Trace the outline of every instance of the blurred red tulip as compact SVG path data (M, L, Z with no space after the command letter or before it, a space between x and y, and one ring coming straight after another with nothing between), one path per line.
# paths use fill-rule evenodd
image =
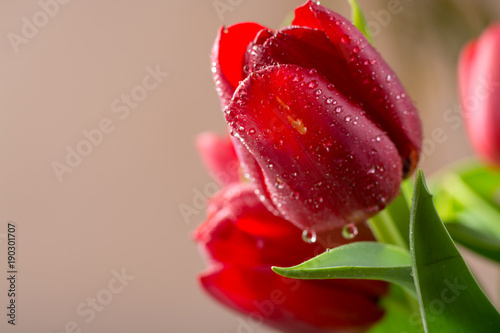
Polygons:
M394 73L362 34L343 17L310 1L297 9L292 26L274 32L255 23L244 23L221 29L213 47L212 60L214 77L237 153L247 177L256 185L258 195L272 211L276 211L302 229L321 231L365 220L382 209L398 195L401 180L415 169L421 147L421 126L417 111Z
M383 311L378 304L378 299L387 293L388 286L385 282L362 280L295 280L282 277L272 272L271 265L290 266L298 264L324 251L328 247L332 247L350 242L342 238L340 230L320 235L324 245L307 243L302 240L301 231L284 219L274 215L265 208L254 193L254 186L249 183L235 183L227 187L210 201L207 221L196 230L195 238L210 267L200 277L201 284L206 291L221 303L248 316L247 326L263 323L287 332L363 332L382 317ZM365 224L360 224L357 240L373 240L372 236Z
M477 153L486 160L496 165L500 165L500 24L493 24L478 39L467 44L462 51L459 61L458 73L459 83L459 91L470 142Z

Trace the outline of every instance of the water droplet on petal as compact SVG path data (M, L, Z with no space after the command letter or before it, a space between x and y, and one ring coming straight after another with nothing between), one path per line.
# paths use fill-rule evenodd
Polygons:
M318 81L314 80L310 82L309 81L308 87L312 89L317 87L319 85Z
M250 134L255 134L256 130L255 132L255 129L251 129L247 132Z
M392 81L392 76L391 75L387 75L386 80L388 82Z
M367 173L370 174L374 174L376 172L376 168L374 164L368 171Z
M316 90L315 95L318 96L322 94L322 90L321 89L317 89L319 90Z
M330 97L326 99L325 102L327 104L332 104L333 102L333 98Z
M304 242L311 244L316 242L317 238L316 232L308 230L303 230L302 234L302 238Z
M358 53L360 51L359 46L358 48L357 46L353 48L353 52L356 53Z
M353 118L349 115L348 115L343 119L347 122L348 122Z
M341 42L344 43L349 43L351 40L350 36L346 35L343 35L341 38Z
M350 223L350 224L345 225L342 230L342 235L344 238L345 239L350 240L354 238L358 235L358 229L354 223Z
M335 108L335 112L338 113L342 112L343 110L342 106L338 106Z

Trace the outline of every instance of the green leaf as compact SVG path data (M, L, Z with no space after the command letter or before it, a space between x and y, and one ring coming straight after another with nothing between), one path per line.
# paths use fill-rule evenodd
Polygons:
M410 248L415 285L417 292L424 327L426 332L454 333L479 332L497 332L500 327L500 315L485 295L478 285L456 247L437 213L432 200L432 196L426 186L422 171L418 171L416 179L411 213L410 232Z
M351 7L351 13L353 23L356 28L362 32L372 45L373 43L373 39L371 34L362 11L359 5L356 0L348 0L349 3Z
M408 181L404 181L401 186L401 194L389 205L375 216L368 220L368 224L376 239L381 242L399 246L409 250L409 228L411 196L406 190L412 184Z
M316 257L296 266L287 268L277 267L272 268L276 273L286 277L302 279L364 279L381 280L397 284L405 289L412 295L416 297L415 290L411 273L411 260L408 251L400 247L388 244L373 242L356 242L338 247L321 254Z
M500 263L500 241L489 233L485 233L471 228L466 225L458 223L446 223L445 225L452 238L461 244L481 255Z
M459 167L440 178L433 188L435 193L435 204L453 239L477 253L500 263L500 196L500 171L490 168L473 161Z

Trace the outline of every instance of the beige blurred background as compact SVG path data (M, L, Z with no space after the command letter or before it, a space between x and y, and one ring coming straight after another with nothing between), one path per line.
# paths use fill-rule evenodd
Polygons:
M224 132L224 125L209 68L209 52L219 26L247 20L278 28L292 9L304 1L224 0L207 1L113 0L105 1L5 0L0 2L0 249L0 322L0 332L44 332L129 333L133 332L222 333L242 332L243 317L227 311L206 297L197 286L196 275L205 267L189 235L204 218L202 198L213 193L214 185L201 165L193 146L194 136L205 130ZM500 16L500 6L494 1L399 1L401 11L389 13L389 1L360 1L375 33L375 44L399 75L421 111L427 137L422 166L428 174L471 154L460 122L450 122L446 115L456 117L455 64L459 49L465 40L478 34L489 21ZM7 324L6 235L9 221L17 225L17 315L15 328ZM498 302L498 270L488 262L468 256L472 266L492 298ZM350 15L346 1L331 1L322 3L345 15ZM192 207L195 212L188 216L181 214L180 207ZM66 158L71 150L78 150L87 156ZM447 139L432 139L435 130L444 132ZM264 328L251 326L252 332L270 332ZM86 134L93 138L94 145L85 144ZM125 100L131 93L139 102ZM92 298L101 302L92 307Z

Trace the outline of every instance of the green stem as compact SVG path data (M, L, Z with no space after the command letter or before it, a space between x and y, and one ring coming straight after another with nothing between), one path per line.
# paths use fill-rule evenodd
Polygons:
M377 215L368 220L368 224L376 239L380 242L396 245L409 250L409 229L411 197L411 182L407 181L401 185L401 193L393 202Z
M410 214L411 198L413 190L411 181L404 181L401 186L401 193L393 202L377 215L368 220L368 224L377 241L402 247L409 251L409 234ZM405 299L409 309L413 312L420 312L417 300L407 292L403 290Z
M368 224L377 241L384 243L395 245L405 248L408 248L407 241L406 243L395 224L391 216L388 212L384 210L374 217L368 220Z

